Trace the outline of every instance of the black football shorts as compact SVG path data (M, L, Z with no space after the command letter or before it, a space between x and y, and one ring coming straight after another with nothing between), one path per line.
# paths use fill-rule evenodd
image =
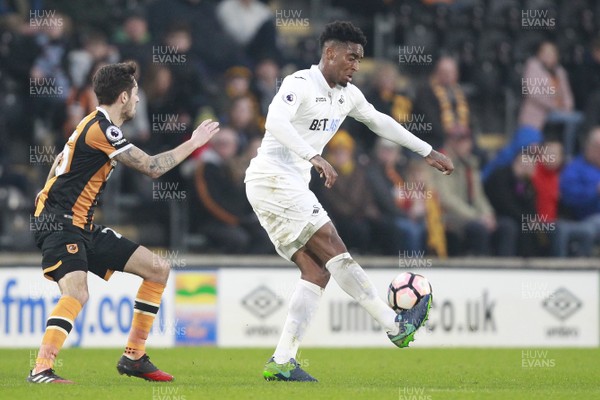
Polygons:
M37 246L42 250L42 269L46 278L57 282L68 273L74 271L89 271L106 280L110 279L113 271L122 271L131 256L140 245L133 242L111 229L100 225L95 225L91 232L72 225L67 218L50 227L40 223L33 231ZM52 221L61 221L59 218Z

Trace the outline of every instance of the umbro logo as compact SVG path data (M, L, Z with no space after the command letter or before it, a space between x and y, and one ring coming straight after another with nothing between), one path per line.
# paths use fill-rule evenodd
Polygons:
M341 95L338 101L339 101L340 104L343 104L345 100L344 99L343 95Z
M325 102L327 101L326 97L316 97L316 101L317 103L321 102Z

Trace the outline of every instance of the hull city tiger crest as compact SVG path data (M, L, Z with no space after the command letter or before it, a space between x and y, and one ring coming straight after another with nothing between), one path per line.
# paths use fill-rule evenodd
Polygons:
M78 252L78 245L76 244L68 244L67 243L66 248L69 254L74 254Z

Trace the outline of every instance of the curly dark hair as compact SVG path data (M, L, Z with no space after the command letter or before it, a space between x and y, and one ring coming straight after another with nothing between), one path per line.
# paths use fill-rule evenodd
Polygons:
M367 43L367 39L360 28L356 27L349 21L335 21L326 25L319 39L320 48L323 49L324 44L330 40L335 40L341 42L348 42L360 44L364 47Z
M127 62L125 63L110 64L102 67L96 72L93 78L93 89L98 99L99 104L110 105L114 103L120 94L125 90L131 96L131 91L135 85L136 64L133 62Z

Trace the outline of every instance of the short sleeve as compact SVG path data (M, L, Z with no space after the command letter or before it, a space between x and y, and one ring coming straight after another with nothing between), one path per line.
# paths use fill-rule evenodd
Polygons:
M112 158L131 147L132 145L124 136L119 127L111 124L102 124L99 122L91 127L88 132L85 140L88 145L93 148L102 151L110 158Z

